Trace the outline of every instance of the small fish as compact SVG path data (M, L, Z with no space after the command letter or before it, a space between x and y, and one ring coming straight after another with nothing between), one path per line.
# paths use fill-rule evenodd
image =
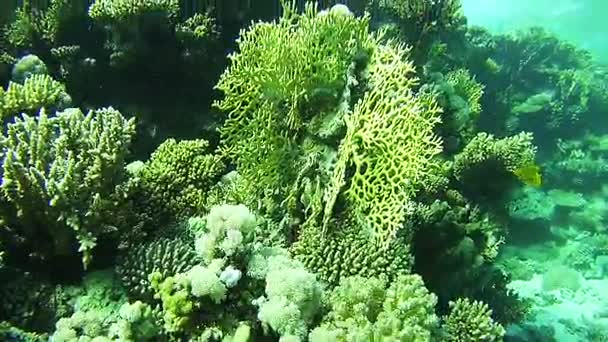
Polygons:
M519 168L513 171L514 175L522 182L527 185L535 187L540 187L542 184L542 177L539 166L535 164L530 164Z

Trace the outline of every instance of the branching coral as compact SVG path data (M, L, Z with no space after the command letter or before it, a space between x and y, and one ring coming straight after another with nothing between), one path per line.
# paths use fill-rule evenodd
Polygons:
M402 275L387 285L384 280L376 278L366 278L357 276L346 278L332 292L329 298L331 309L321 326L313 330L309 337L310 341L429 341L433 336L438 324L438 320L433 311L437 300L435 296L427 291L421 278L416 275Z
M19 227L17 231L32 243L44 240L43 236L53 242L49 250L37 251L43 254L70 253L72 237L76 237L85 265L90 261L91 253L97 238L104 230L102 211L113 205L112 194L116 185L122 178L123 164L135 127L133 119L128 120L112 107L83 114L79 109L69 109L49 118L43 109L37 117L24 115L8 125L8 131L2 138L2 181L0 188L4 200L14 208L15 215L8 223Z
M496 187L504 186L505 174L511 174L526 181L527 174L521 171L529 169L533 172L539 172L535 164L536 147L532 143L532 134L523 132L513 136L500 139L495 138L493 135L485 133L478 133L476 137L471 140L463 150L454 157L453 170L453 174L457 180L468 185L482 172L486 175L492 173L496 176L492 181ZM500 195L500 189L496 189L495 195Z
M156 219L151 224L158 225L202 213L206 207L206 193L219 179L224 169L224 164L220 157L209 153L209 143L202 139L177 141L173 139L168 139L159 146L152 154L150 159L141 166L132 179L128 189L129 197L140 210L147 213L149 217Z
M26 79L23 84L10 82L6 90L0 88L0 119L5 120L22 112L26 112L33 114L42 108L61 108L70 104L71 100L69 96L65 91L64 85L56 81L49 76L44 74L32 75Z
M176 26L176 38L185 44L192 44L198 42L206 42L217 37L218 33L216 30L214 18L198 13Z
M109 22L127 23L135 19L140 16L148 14L160 13L171 19L176 18L179 11L179 2L175 0L96 0L89 9L89 15L92 19Z
M466 298L450 303L451 312L446 318L443 326L446 341L501 341L505 331L503 327L499 324L494 322L491 316L492 312L486 304L478 301L472 301Z
M16 18L6 29L4 33L7 42L11 48L18 49L28 49L37 46L41 43L51 46L55 45L58 41L61 33L66 27L66 21L77 12L80 6L69 0L51 0L47 8L42 10L33 6L32 0L24 0L21 8L16 10Z

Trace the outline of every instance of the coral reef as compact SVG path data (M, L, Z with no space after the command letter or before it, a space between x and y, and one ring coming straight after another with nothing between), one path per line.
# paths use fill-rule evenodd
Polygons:
M584 51L539 28L508 34L493 34L483 28L468 26L459 0L273 1L96 0L91 2L25 0L11 8L14 16L0 15L0 162L0 340L99 341L490 341L526 339L601 340L605 334L604 285L608 270L606 158L606 120L608 73Z
M85 265L89 264L98 236L112 229L104 226L103 207L113 206L112 194L123 173L123 164L134 129L134 121L125 119L120 112L111 107L84 113L77 109L68 109L49 118L43 108L36 117L24 115L8 125L7 133L2 136L2 182L0 186L3 201L6 205L6 224L31 245L32 252L39 253L41 257L72 253L72 239L76 239ZM45 236L47 240L41 240L39 236Z

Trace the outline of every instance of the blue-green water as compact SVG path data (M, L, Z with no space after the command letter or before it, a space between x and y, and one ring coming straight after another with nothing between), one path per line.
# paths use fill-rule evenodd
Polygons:
M489 0L463 0L462 5L470 24L483 26L495 32L506 32L523 29L533 26L541 26L553 32L562 38L574 42L577 46L591 51L598 60L604 63L608 62L608 42L605 19L608 8L605 1L597 0L545 0L533 1L517 0L511 1Z
M349 342L608 341L608 111L607 26L602 24L608 7L601 1L350 0L346 1L146 0L25 0L0 2L0 341L212 341Z

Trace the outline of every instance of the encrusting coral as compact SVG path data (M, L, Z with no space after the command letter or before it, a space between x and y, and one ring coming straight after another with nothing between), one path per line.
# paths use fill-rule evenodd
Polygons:
M197 263L197 258L193 247L186 242L180 239L159 238L150 242L142 243L129 247L121 256L117 268L117 273L119 274L123 284L129 291L132 298L141 299L145 301L150 301L153 296L153 291L149 279L149 275L155 272L159 272L161 280L173 275L186 271Z

